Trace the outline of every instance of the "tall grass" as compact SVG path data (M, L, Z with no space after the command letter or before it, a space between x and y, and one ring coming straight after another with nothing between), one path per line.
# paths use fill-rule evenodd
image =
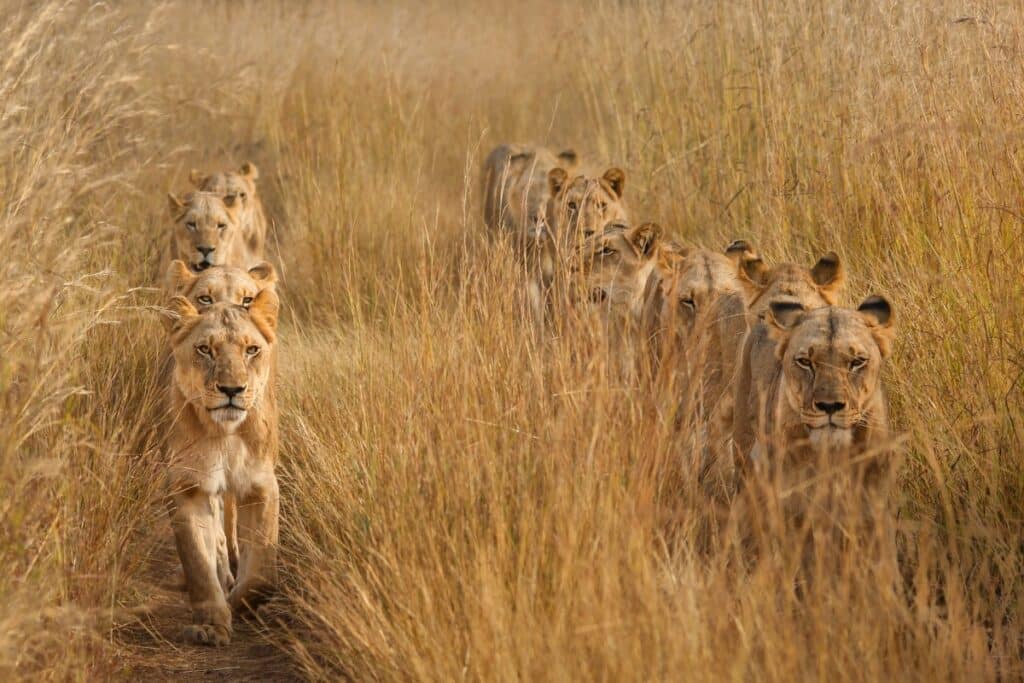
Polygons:
M153 310L167 227L164 193L186 188L188 168L258 163L287 312L281 337L282 493L285 625L267 631L300 676L392 679L979 680L1020 677L1024 501L1024 309L1020 62L1024 13L1015 4L774 2L702 3L441 3L383 6L315 2L141 6L11 1L0 4L0 596L0 677L94 680L147 651L112 628L118 609L144 603L149 573L169 539L159 495L163 437L159 372L165 341ZM585 334L546 339L529 334L516 292L521 276L507 247L486 240L475 193L479 162L492 145L508 140L575 146L592 164L625 167L631 211L684 239L714 248L745 237L770 260L807 262L834 248L849 267L849 304L876 290L894 301L900 336L886 380L903 448L891 493L865 510L852 502L837 476L798 493L816 504L804 525L780 514L791 491L738 502L754 530L704 494L693 478L701 425L672 429L659 404L613 371Z

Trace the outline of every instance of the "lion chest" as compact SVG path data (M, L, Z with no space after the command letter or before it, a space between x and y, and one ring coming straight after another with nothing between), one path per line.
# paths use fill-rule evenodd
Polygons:
M173 459L172 468L179 479L187 479L200 488L211 493L218 494L228 490L243 493L251 489L260 475L261 468L254 461L254 455L244 440L239 435L224 435L224 436L202 439L178 451Z

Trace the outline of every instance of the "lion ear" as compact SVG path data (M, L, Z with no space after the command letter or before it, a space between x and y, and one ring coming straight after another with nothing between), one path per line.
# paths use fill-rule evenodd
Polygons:
M274 343L276 339L276 333L280 303L278 297L273 288L268 288L261 291L254 299L249 308L249 314L254 323L269 343Z
M637 250L642 255L646 257L652 255L661 236L662 232L662 228L657 223L649 222L640 225L629 230L626 236L628 240Z
M606 181L617 198L621 198L623 194L625 181L625 172L615 166L606 170L602 178Z
M277 278L275 269L271 263L264 261L253 266L248 269L249 275L255 280L268 285L276 282Z
M739 265L744 257L756 257L756 253L749 243L743 240L735 240L727 246L724 253L728 257L735 263Z
M199 313L192 303L185 297L176 294L169 300L164 313L165 325L174 338L186 332L199 320Z
M748 303L757 297L768 283L771 270L758 255L739 255L737 266L737 274L746 296Z
M186 205L184 201L180 199L172 193L168 193L168 206L172 216L177 217L182 213Z
M777 343L777 355L781 358L785 351L785 347L791 333L803 318L806 310L802 304L796 301L788 300L772 301L764 315L768 336Z
M206 178L200 170L192 168L189 173L189 181L195 188L201 190Z
M548 183L551 196L557 196L564 187L568 179L568 173L563 168L557 167L550 170L548 174Z
M829 303L834 304L837 296L843 285L845 276L843 267L838 256L835 252L829 252L820 258L811 270L811 277Z
M172 261L169 267L167 276L173 291L178 294L182 294L187 292L198 278L183 261L177 259Z
M254 181L259 178L259 172L257 166L251 162L244 162L239 170L239 174L246 177L250 180Z
M866 321L879 348L881 354L884 359L889 356L895 332L892 308L890 302L882 296L872 295L863 301L857 309Z
M578 156L574 149L566 149L558 154L558 160L563 168L571 170L576 168L578 163Z

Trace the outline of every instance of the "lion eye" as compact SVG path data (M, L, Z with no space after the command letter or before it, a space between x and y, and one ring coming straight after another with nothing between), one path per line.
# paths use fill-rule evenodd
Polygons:
M200 304L207 305L212 305L213 303L212 297L205 295L200 295L197 299Z
M858 370L864 367L867 363L867 359L863 357L855 357L850 363L850 370Z
M681 305L692 310L695 310L695 301L691 298L687 298L685 299L681 299L680 302Z
M576 212L578 209L578 205L575 201L572 201L568 202L568 209L572 212Z
M610 247L606 246L599 253L603 256L609 256L615 254L616 250Z
M599 210L603 212L607 207L607 203L603 202L598 202L597 206Z
M252 302L254 297L248 296L245 297L243 297L242 304L243 306L248 307Z
M247 198L247 193L243 192L242 192L238 194L243 201Z
M246 348L246 354L251 357L257 355L260 351L260 347L255 345L251 345Z
M197 228L197 225L195 221L190 221L186 222L186 228L190 231L194 232Z
M583 234L585 238L589 238L593 235L595 231L591 229L587 229L586 231L585 229Z
M225 230L228 224L221 222L217 224L218 229L221 230Z
M808 370L812 369L812 363L810 359L805 357L795 358L795 363L800 367Z
M211 356L211 350L209 346L205 345L196 345L196 350L200 355L207 356Z

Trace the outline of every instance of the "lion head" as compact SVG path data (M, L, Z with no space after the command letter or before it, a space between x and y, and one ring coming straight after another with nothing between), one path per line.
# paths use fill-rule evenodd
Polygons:
M738 241L729 245L724 253L698 248L679 250L663 250L665 263L662 269L666 271L657 284L658 290L650 302L656 309L647 313L656 316L659 328L671 332L679 342L685 343L699 326L699 321L713 322L707 319L717 310L717 302L724 297L735 296L742 310L746 290L739 271L739 258L752 256L754 252L746 242Z
M278 309L276 300L269 291L264 291L255 298L248 310L229 303L213 304L201 313L185 296L172 297L169 308L174 318L170 336L174 361L173 389L182 403L191 408L201 426L216 433L233 433L242 425L251 411L265 402L273 371L273 348L275 343Z
M186 297L201 313L210 305L227 302L247 309L261 292L269 290L276 295L275 284L277 279L274 267L269 262L262 262L247 269L231 266L215 266L196 273L181 260L174 260L169 267L168 277L172 293Z
M589 237L598 234L608 223L623 223L627 221L627 213L623 199L625 173L619 168L610 168L599 178L582 175L571 176L564 168L556 167L548 173L549 196L545 213L547 222L553 232L563 244L575 248Z
M792 441L794 437L806 439L819 453L831 453L843 450L884 428L887 419L881 383L882 364L889 355L894 333L892 308L882 296L870 296L855 310L832 306L806 311L797 303L782 301L772 302L766 315L769 333L777 345L777 356L781 362L780 388L775 399L783 404L774 408L786 441Z
M256 211L257 193L255 181L259 178L259 171L255 164L246 161L236 172L217 172L206 175L196 169L190 171L189 180L198 191L213 193L225 198L230 197L236 198L239 203L239 213L243 223L249 222L253 213Z
M649 222L632 228L617 222L604 227L601 231L587 236L580 250L572 256L571 267L579 276L577 282L586 299L609 310L633 306L640 298L649 273L655 263L661 227Z
M186 261L196 273L214 265L224 265L234 258L241 240L240 205L236 197L209 192L194 192L181 199L169 193L169 206L176 223L173 238L173 243L176 256Z
M741 279L748 290L750 312L755 319L763 313L771 302L784 299L801 302L808 309L828 305L834 305L843 286L845 278L844 270L837 254L831 251L820 258L811 269L793 263L782 263L770 268L754 253L736 255L741 265L740 273Z

